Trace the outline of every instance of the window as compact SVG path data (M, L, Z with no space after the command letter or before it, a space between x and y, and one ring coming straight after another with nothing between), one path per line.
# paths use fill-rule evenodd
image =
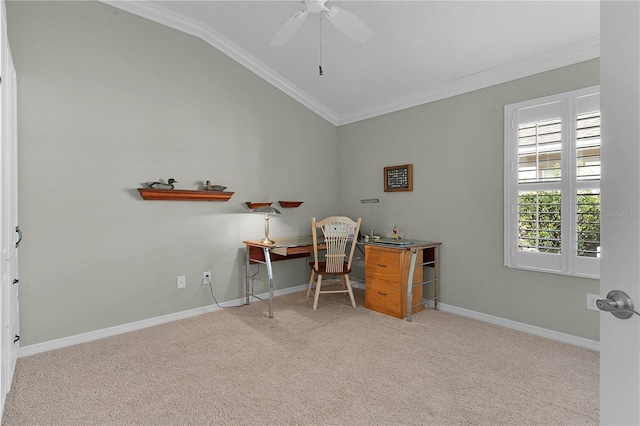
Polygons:
M505 106L505 266L595 278L599 278L600 234L600 123L599 86Z

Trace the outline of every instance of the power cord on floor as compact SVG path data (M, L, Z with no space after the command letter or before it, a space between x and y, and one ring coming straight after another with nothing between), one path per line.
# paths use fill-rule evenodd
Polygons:
M245 304L236 305L228 306L221 306L218 302L213 292L212 283L212 279L208 276L207 275L206 280L203 284L209 286L211 295L215 303L218 307L222 309L229 308L236 308L246 306Z

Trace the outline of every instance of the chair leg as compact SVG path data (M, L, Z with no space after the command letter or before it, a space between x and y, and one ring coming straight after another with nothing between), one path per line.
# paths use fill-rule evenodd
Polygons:
M311 275L308 286L307 294L307 297L310 297L315 276L315 271L312 270Z
M344 277L344 281L346 284L351 301L353 307L356 308L356 304L350 281L348 274L345 274Z
M315 295L314 296L314 300L313 309L316 310L318 302L319 296L321 290L322 274L318 274L316 285Z

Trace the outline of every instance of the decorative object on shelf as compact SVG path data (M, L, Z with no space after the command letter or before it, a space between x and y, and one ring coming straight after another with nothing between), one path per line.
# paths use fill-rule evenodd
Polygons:
M147 183L147 184L150 188L161 189L174 189L174 183L175 183L179 182L173 178L168 178L167 183L161 182L155 182Z
M209 191L223 191L227 188L226 186L218 185L212 185L210 180L207 180L204 186L204 190Z
M413 191L413 164L408 164L406 165L392 166L384 168L384 192Z
M269 239L269 214L274 214L278 215L282 213L277 209L268 205L263 205L265 206L260 206L252 210L255 213L263 213L265 216L265 235L264 239L259 242L266 244L274 244L274 241Z
M184 201L216 201L227 202L235 192L209 191L187 190L147 188L138 188L138 190L144 200L161 200Z
M266 207L271 206L272 202L246 202L246 204L249 208L253 210L259 207Z
M397 226L394 226L393 230L392 231L392 238L395 239L399 239L399 230Z
M284 208L296 208L300 206L303 202L301 201L279 201L279 204Z

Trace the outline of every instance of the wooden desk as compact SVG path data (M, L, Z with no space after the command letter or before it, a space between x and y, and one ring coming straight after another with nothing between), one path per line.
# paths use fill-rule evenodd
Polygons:
M263 281L255 277L257 273L253 275L249 274L250 265L257 264L262 264L266 265L268 278L269 294L269 318L273 318L273 302L274 284L272 267L271 262L276 261L292 259L303 257L310 257L314 250L313 245L313 240L311 236L276 239L273 245L264 244L259 241L242 241L245 245L245 268L246 304L249 305L251 297L258 297L253 294L252 285L253 281L257 279ZM318 247L323 250L325 247L323 244Z
M387 244L380 242L359 243L365 246L365 307L399 318L407 317L407 321L412 321L412 314L422 310L423 305L430 301L423 299L423 285L428 284L433 284L434 292L434 309L438 310L438 249L441 243L421 241L413 241L409 244L403 245ZM423 266L433 267L433 279L423 280Z
M438 242L414 241L410 245L400 246L374 242L364 243L359 241L358 245L363 245L366 251L367 247L392 249L407 256L409 264L406 275L406 313L407 321L412 321L412 315L415 307L427 302L420 295L420 300L414 302L414 287L430 284L434 284L434 308L438 310L438 247L442 244ZM250 266L254 264L265 264L267 269L269 292L269 318L273 318L273 299L274 287L273 272L271 262L306 257L310 257L313 252L313 241L311 236L276 239L274 244L268 245L258 241L242 241L245 245L245 268L246 304L250 305L251 297L256 297L252 290L252 283L255 279L262 281L256 277L257 273L253 275L249 274ZM422 273L416 275L416 266L421 268L425 266L434 267L434 279L422 281ZM365 276L373 271L367 272L366 259L365 260ZM319 245L321 250L325 249L325 245ZM414 275L419 278L415 284ZM365 281L365 295L367 290L367 285ZM400 288L405 291L405 285ZM418 256L422 259L419 263ZM405 302L404 296L401 302Z

